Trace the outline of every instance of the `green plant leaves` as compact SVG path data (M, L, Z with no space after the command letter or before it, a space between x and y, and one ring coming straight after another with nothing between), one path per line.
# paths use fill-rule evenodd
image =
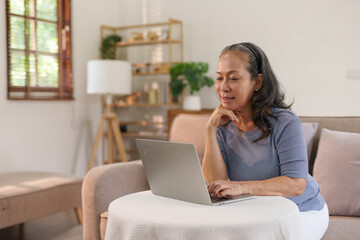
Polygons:
M101 51L102 59L115 59L116 57L116 43L120 41L121 41L121 37L117 35L110 35L103 39L101 47Z
M173 96L177 96L180 95L187 85L190 87L190 94L192 95L203 87L206 86L210 87L214 84L214 80L210 77L204 75L208 72L208 64L204 62L185 62L183 63L173 63L170 68L171 81L170 84Z

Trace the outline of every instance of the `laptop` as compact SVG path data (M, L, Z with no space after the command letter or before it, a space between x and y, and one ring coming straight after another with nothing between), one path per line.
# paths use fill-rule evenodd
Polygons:
M139 151L150 187L153 194L161 196L194 203L208 205L220 205L237 201L245 200L254 198L256 196L250 194L213 199L210 197L195 147L194 144L144 139L136 139L136 144Z

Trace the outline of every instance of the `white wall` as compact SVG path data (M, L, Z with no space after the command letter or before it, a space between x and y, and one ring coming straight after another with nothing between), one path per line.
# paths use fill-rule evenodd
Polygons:
M346 71L350 69L360 70L360 0L320 0L314 1L274 0L270 1L250 0L226 0L222 1L214 0L108 0L104 1L90 0L73 0L73 30L73 65L75 92L75 101L42 102L38 101L9 101L6 97L6 59L5 0L0 0L0 172L24 170L71 172L81 175L85 173L95 132L100 116L99 98L86 96L86 61L99 57L99 28L100 24L113 25L123 25L163 21L171 17L184 21L184 38L185 42L184 55L186 61L205 61L210 63L210 75L215 77L218 54L224 46L235 42L250 41L257 43L266 52L279 79L283 84L290 100L295 99L294 110L300 115L353 115L360 116L360 93L360 80L351 80L346 78ZM203 107L215 107L218 103L215 92L211 89L201 92Z
M326 115L331 116L360 115L360 80L347 79L346 70L360 70L360 1L354 0L305 0L301 1L287 0L274 0L270 1L262 0L226 0L222 1L214 0L133 0L130 7L123 11L123 15L130 9L137 9L136 16L131 16L132 24L144 22L153 22L166 20L170 17L184 21L185 61L205 61L211 64L210 75L215 77L218 55L222 48L230 44L245 41L250 41L256 43L267 53L274 70L287 93L288 101L295 100L293 108L299 115ZM219 104L213 89L201 92L203 106L211 108ZM140 9L145 6L147 10L145 15Z
M94 0L72 0L72 25L73 75L75 101L13 101L7 100L6 34L5 1L1 0L0 5L0 113L0 172L25 170L44 171L52 171L70 173L81 175L85 173L95 132L100 116L99 97L90 97L86 95L86 64L88 60L99 58L100 24L120 25L120 20L123 16L119 13L121 6L121 2L117 0L98 1Z

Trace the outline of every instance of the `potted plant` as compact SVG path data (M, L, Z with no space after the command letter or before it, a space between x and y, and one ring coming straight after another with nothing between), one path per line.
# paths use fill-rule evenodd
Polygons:
M171 80L170 85L173 97L179 96L188 86L189 94L191 95L185 95L183 105L184 110L201 110L200 98L198 95L194 95L194 93L199 91L205 86L211 87L214 83L214 80L210 77L205 75L208 71L208 63L202 62L184 62L182 63L173 63L170 68L169 73L170 71Z
M115 34L113 35L111 35L104 38L101 45L101 55L102 59L115 59L116 57L116 44L121 41L121 37Z

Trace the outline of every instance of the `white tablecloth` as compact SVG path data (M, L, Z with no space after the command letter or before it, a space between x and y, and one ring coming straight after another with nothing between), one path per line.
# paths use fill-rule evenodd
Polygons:
M154 195L149 191L145 191L125 196L113 201L109 207L109 213L105 238L107 240L114 240L127 239L131 240L142 239L180 239L203 240L240 239L257 239L262 240L267 239L282 240L303 239L302 226L300 220L300 213L295 203L283 197L258 197L254 199L227 204L219 206L211 206L195 204Z

